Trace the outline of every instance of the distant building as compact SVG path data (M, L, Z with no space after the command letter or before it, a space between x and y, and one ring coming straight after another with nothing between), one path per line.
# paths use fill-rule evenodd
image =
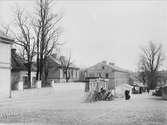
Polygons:
M158 80L157 87L159 87L163 86L167 84L167 70L162 70L158 72Z
M103 62L97 63L97 64L86 69L81 72L81 73L79 74L83 76L80 76L80 78L85 79L89 77L96 77L109 79L110 83L110 88L113 89L114 89L114 87L116 92L122 91L120 92L124 92L125 91L120 89L123 89L119 86L126 86L125 84L128 84L129 86L130 73L129 71L121 68L117 66L113 63L106 64L108 63L105 61L101 61ZM126 87L122 87L124 88Z
M161 89L159 90L162 91L162 98L166 100L167 100L167 70L162 70L158 72L158 79L157 88Z
M61 64L61 62L53 55L49 57L48 60L48 82L52 82L50 81L54 80L54 82L59 83L66 82L66 78L65 69L64 71L65 66ZM67 74L69 78L68 82L69 81L70 82L74 82L79 80L79 68L72 64L70 64L70 65L67 72L69 73Z
M14 90L19 89L17 90L22 90L26 88L28 88L28 78L27 65L26 67L27 62L16 53L16 49L11 49L11 69L12 67L11 71L12 81L11 79L12 89ZM35 87L36 75L36 68L34 64L32 65L31 80L31 86L32 88Z
M10 89L11 91L10 87L11 89L11 65L10 67L11 61L11 48L12 44L14 41L7 36L1 32L0 33L0 98L1 96L4 97L9 97L11 92Z
M129 84L129 79L130 75L128 70L123 69L117 66L113 63L106 64L108 63L106 61L102 61L104 62L101 62L97 64L86 69L84 73L85 75L85 77L96 77L109 78L113 84L114 87L116 85L117 86L121 84Z

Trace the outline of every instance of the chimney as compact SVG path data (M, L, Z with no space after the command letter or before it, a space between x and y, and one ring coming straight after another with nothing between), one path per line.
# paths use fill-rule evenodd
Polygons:
M107 64L107 61L103 60L105 61L102 61L103 64Z

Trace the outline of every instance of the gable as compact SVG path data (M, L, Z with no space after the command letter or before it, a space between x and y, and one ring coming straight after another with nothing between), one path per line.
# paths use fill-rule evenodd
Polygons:
M59 64L52 59L53 58L48 58L48 61L47 59L49 66L48 64L48 68L56 68L60 67L60 64Z
M17 56L16 52L12 52L11 55L11 63L12 71L25 70L27 70L26 66L24 64L26 63L24 59L22 59L18 54Z
M111 72L114 70L106 64L100 63L97 64L87 69L88 72Z

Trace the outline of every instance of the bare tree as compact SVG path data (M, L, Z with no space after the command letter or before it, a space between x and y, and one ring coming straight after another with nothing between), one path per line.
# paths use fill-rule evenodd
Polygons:
M66 82L68 82L71 76L70 71L70 67L72 63L71 62L71 52L69 56L67 60L64 56L60 56L60 59L59 59L61 63L61 66L63 70L63 72L65 75Z
M48 0L40 0L38 4L37 15L37 17L35 21L34 26L36 27L37 43L37 79L40 80L38 79L42 80L42 82L44 85L46 81L43 79L41 78L44 78L45 72L44 70L47 68L45 68L47 57L52 54L52 53L59 43L58 42L58 38L60 33L60 29L57 26L58 22L63 18L57 14L53 14L51 11L51 6L53 2L54 1Z
M142 72L138 72L138 76L136 76L137 79L145 85L146 85L146 72L144 71L140 71Z
M61 33L60 27L57 26L61 19L62 19L62 15L54 14L51 9L54 4L53 5L53 0L38 0L36 11L36 15L26 16L25 17L24 11L18 10L17 9L16 16L16 25L18 29L18 33L17 31L16 33L17 29L11 30L10 30L15 39L15 43L20 46L20 53L23 57L27 59L27 61L29 85L31 85L31 79L30 81L31 71L32 60L35 54L37 54L37 72L36 79L38 80L42 80L42 83L45 83L47 78L45 78L46 71L44 70L47 70L47 60L48 56L52 54L52 52L56 49L58 45L62 45L58 42L59 35L60 37L60 31ZM4 26L5 30L4 34L8 34L9 30L9 28Z
M138 64L139 68L139 71L138 71L136 76L135 77L141 82L145 85L148 83L146 83L147 79L146 81L146 76L147 70L145 66L145 61L143 57L143 55L140 56L139 65Z
M162 46L161 44L157 45L155 43L151 42L150 42L148 47L142 48L142 52L141 57L139 63L139 68L140 76L142 76L142 80L146 82L148 86L149 89L153 89L157 86L158 76L158 71L160 67L161 66L164 59L164 57L162 51Z
M31 85L31 74L32 62L33 58L35 55L36 44L35 39L33 33L33 27L31 27L31 19L26 16L25 15L24 11L20 9L19 9L15 11L16 16L16 20L15 24L13 28L9 28L9 26L5 28L4 27L5 31L6 34L11 36L14 37L15 41L14 40L16 47L17 45L21 53L19 54L21 55L23 59L25 59L27 63L26 64L28 75L28 86L30 89Z

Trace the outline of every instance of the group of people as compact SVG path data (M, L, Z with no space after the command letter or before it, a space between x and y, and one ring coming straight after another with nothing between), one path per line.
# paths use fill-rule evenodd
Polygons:
M99 89L101 90L95 90L89 93L86 99L87 102L101 101L101 100L105 101L109 101L114 99L114 95L113 95L111 90L104 89L103 87L101 88ZM129 90L125 90L124 97L125 95L125 100L129 100L131 98L130 93L130 91Z
M105 100L106 101L113 100L113 96L110 90L107 90L103 88L101 88L100 91L95 90L93 94L94 96L93 95L94 99L93 98L94 101Z
M111 92L110 90L107 90L103 88L101 88L100 91L94 91L94 99L95 101L102 100L113 100L113 96L114 97ZM130 93L130 91L129 90L125 90L125 100L129 100L131 98Z

